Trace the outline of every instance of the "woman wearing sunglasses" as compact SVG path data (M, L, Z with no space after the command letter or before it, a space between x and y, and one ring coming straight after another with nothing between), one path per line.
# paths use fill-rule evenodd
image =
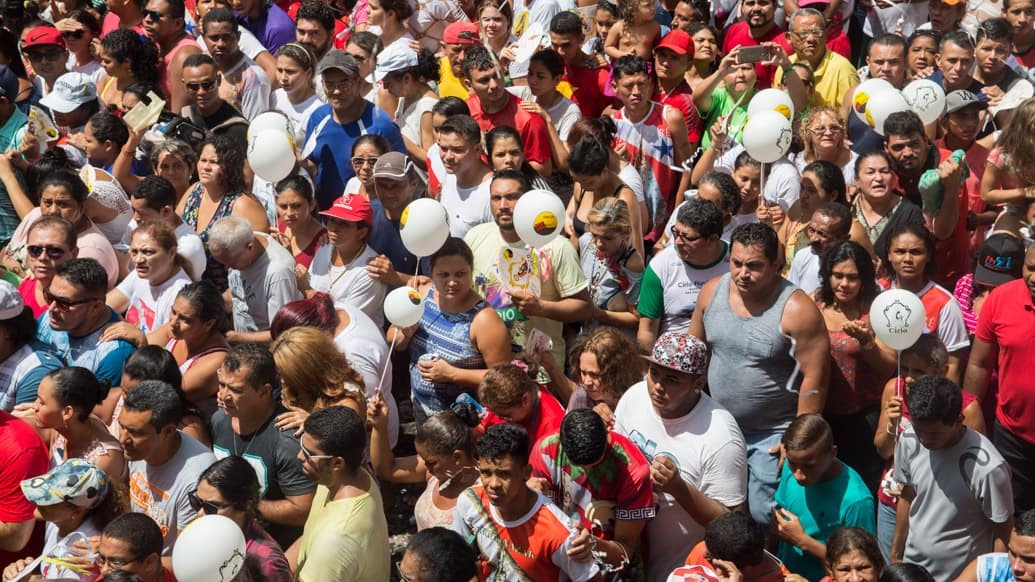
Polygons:
M290 582L292 578L288 562L282 549L257 521L260 487L255 471L243 457L229 456L214 463L202 473L196 489L187 495L191 507L200 515L221 515L234 521L243 531L246 542L246 554L258 565L268 582Z
M101 30L101 24L97 18L92 12L81 9L76 9L68 13L66 17L56 22L55 26L60 32L70 56L67 66L69 71L81 73L90 76L96 84L105 71L95 53L92 44L94 38L99 38Z
M346 185L344 194L358 194L369 200L374 191L374 185L373 170L378 158L392 149L389 143L384 137L374 134L367 134L357 139L353 145L350 162L355 172L354 176L350 178Z
M26 253L28 264L28 275L18 287L19 292L26 306L32 310L33 316L37 318L47 311L47 303L44 297L44 290L48 289L58 266L77 256L78 250L76 246L76 234L73 226L62 217L41 217L29 229L27 238Z

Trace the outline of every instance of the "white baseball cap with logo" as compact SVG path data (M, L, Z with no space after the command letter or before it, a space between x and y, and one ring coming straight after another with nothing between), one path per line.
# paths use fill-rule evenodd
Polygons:
M68 113L83 105L98 100L98 95L96 85L90 76L77 72L68 72L61 76L55 81L52 91L40 100L40 104L58 113Z

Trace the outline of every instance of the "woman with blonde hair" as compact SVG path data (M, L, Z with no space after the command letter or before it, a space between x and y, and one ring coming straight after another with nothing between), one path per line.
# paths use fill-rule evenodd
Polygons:
M1035 198L1035 99L1028 99L1017 108L996 142L996 146L989 153L981 184L981 199L988 205L1009 204L1007 209L1017 215L1023 215L1027 203Z
M327 407L341 405L349 407L365 418L367 408L363 379L351 366L345 355L339 351L330 337L321 330L310 327L294 327L281 334L270 346L282 385L282 402L293 414L293 422L281 425L281 429L297 429L300 434L305 418L313 412Z
M633 230L629 208L626 201L616 197L608 197L598 201L588 213L585 231L579 239L581 265L589 281L589 291L593 305L593 315L586 327L609 326L621 328L630 338L634 337L640 319L635 311L646 262L643 255L630 241Z
M799 135L804 145L804 150L789 157L801 174L805 167L813 162L821 160L833 163L841 170L846 184L850 186L854 183L854 174L855 162L858 156L848 148L846 141L846 123L837 110L828 106L817 106L808 110L800 126Z

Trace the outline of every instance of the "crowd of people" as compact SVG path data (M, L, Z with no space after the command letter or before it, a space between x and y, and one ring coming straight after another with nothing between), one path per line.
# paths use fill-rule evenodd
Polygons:
M3 582L27 578L159 582L202 582L174 571L173 550L198 517L218 514L237 524L247 542L240 582L420 581L1035 582L1035 395L1026 376L1035 366L1035 0L416 0L14 0L0 3L0 564ZM786 93L793 136L786 154L763 164L744 146L753 97L769 87ZM928 124L909 107L876 124L856 86L877 78L896 90L923 78L942 88L945 113ZM447 216L449 237L431 253L418 250L402 235L412 201L435 199ZM516 207L530 191L566 203L556 239L525 241ZM392 291L406 286L423 311L411 326L385 313ZM924 333L900 351L883 341L876 328L919 326ZM899 304L870 312L882 292L916 295L922 315ZM412 506L411 532L390 531L387 513ZM424 489L414 503L394 483ZM413 534L395 556L389 537ZM267 164L286 164L282 179L272 179Z

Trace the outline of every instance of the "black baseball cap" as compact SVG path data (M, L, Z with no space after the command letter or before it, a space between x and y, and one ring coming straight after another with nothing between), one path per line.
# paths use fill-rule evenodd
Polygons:
M1011 281L1021 276L1025 252L1025 247L1021 240L1011 235L999 232L988 237L978 253L978 259L974 275L974 282L991 286L997 286Z

